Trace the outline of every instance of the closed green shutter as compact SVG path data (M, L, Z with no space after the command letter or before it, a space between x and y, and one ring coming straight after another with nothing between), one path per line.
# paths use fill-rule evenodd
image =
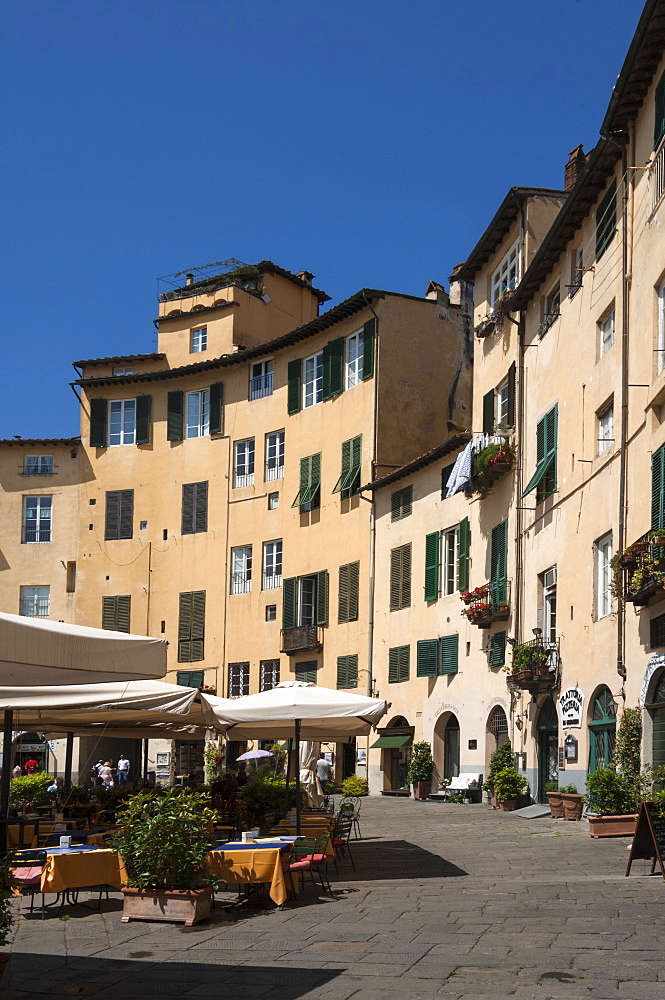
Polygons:
M295 680L306 683L317 683L317 673L318 665L316 660L311 661L303 661L295 663Z
M412 511L413 493L413 486L408 486L393 493L391 497L391 520L394 521L402 519L411 515Z
M600 259L613 239L616 231L616 181L614 180L598 206L595 217L596 227L596 260Z
M96 398L90 400L90 447L106 447L107 443L107 400Z
M437 639L429 640L417 640L417 676L436 676L438 671L438 652L439 644Z
M390 584L390 611L399 610L410 606L411 600L411 543L396 548L391 551Z
M440 532L435 532L426 535L425 544L425 572L424 599L428 601L438 600L439 595L440 565Z
M491 390L483 396L483 434L492 434L494 429L494 390Z
M296 626L297 616L297 577L287 578L283 580L283 603L282 626L285 630Z
M338 623L344 623L358 620L359 563L355 562L339 566L339 589L338 612Z
M665 72L659 80L655 90L654 142L653 146L654 150L658 147L665 132Z
M374 362L376 331L376 319L372 318L364 324L363 333L363 355L362 380L366 380L373 376L374 372Z
M466 517L460 521L459 528L458 576L458 587L461 592L467 591L469 586L469 567L470 545L470 532L469 519Z
M183 391L173 391L168 393L167 398L167 440L172 441L179 441L183 439L183 418L184 396Z
M459 634L444 636L440 638L440 674L452 674L458 672L458 650Z
M189 534L207 531L208 482L190 484L184 484L182 488L182 505L181 534Z
M507 566L508 544L508 521L504 520L492 529L491 541L490 599L493 606L507 602Z
M136 444L150 444L151 395L141 395L136 398Z
M205 591L181 593L179 597L178 658L178 662L192 662L204 659L205 605Z
M300 411L302 406L302 364L301 359L289 361L287 368L287 380L288 384L287 393L287 409L289 414L294 414Z
M327 625L328 621L328 570L317 572L316 603L316 625Z
M221 433L223 429L223 383L219 382L211 385L210 390L209 434Z
M188 670L186 671L177 671L177 684L181 686L198 689L204 686L204 670Z
M358 683L358 654L342 656L337 658L337 688L341 689L356 688Z
M133 490L106 491L105 534L105 540L131 539L133 535Z
M389 666L388 677L389 683L401 683L409 680L410 668L410 645L406 645L398 647L389 648Z
M334 340L325 345L323 349L323 371L322 394L324 400L340 393L344 390L344 359L345 339L341 337Z
M102 628L104 629L128 633L130 632L130 616L131 598L128 594L119 596L103 597L102 602Z
M115 597L102 597L102 629L109 630L116 630L116 601Z
M665 527L665 445L652 454L651 512L651 531Z
M515 406L516 374L516 365L514 361L509 367L508 378L508 391L507 414L507 424L511 427L515 427Z
M537 424L536 433L536 453L537 463L535 472L522 494L522 499L538 486L537 502L556 492L557 468L558 407L556 404Z
M491 635L490 639L489 662L489 666L501 666L505 665L505 657L506 635L505 630Z

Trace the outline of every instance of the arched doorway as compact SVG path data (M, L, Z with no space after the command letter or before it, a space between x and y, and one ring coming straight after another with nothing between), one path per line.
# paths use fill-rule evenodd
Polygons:
M589 774L593 773L597 768L610 766L613 754L616 736L616 719L610 711L610 706L615 703L610 689L604 685L599 688L593 701L588 725L589 733Z
M652 698L647 707L652 723L652 762L654 767L665 764L665 669L657 679Z
M485 777L489 772L491 758L495 751L509 739L508 730L508 723L505 711L502 706L496 705L492 710L488 718L486 730L485 771Z
M558 718L555 705L551 697L548 697L541 708L537 723L538 779L537 799L542 803L546 802L545 785L549 782L558 780Z
M17 737L14 744L14 760L13 765L19 764L24 770L27 762L33 760L37 762L39 771L48 771L48 760L49 746L46 740L38 734L33 732L24 732Z
M407 774L408 765L410 760L412 737L403 735L405 730L409 728L408 720L403 717L396 717L389 725L388 730L398 730L402 736L388 737L392 745L384 751L388 757L386 772L389 777L390 789L394 791L409 791L409 784Z
M458 718L452 713L447 720L444 732L444 746L443 777L451 779L458 776L460 772L460 728Z

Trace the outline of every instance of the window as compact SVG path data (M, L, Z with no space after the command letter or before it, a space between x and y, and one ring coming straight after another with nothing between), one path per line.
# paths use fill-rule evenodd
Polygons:
M543 304L543 317L539 333L542 337L556 320L560 312L560 282L558 279L556 283L552 288L545 298Z
M235 698L245 696L249 694L249 661L228 663L228 698Z
M556 568L553 567L540 575L540 581L542 590L543 604L542 637L545 642L556 642L556 601L557 583Z
M102 628L115 631L129 633L130 627L131 596L127 595L118 595L120 596L102 597Z
M364 331L359 331L346 338L345 351L345 388L348 389L358 385L362 380L363 343L364 335Z
M659 80L657 84L655 93L654 110L655 114L654 121L654 140L653 147L655 151L658 148L665 133L665 72Z
M496 423L497 427L504 426L509 426L508 414L509 394L509 383L507 378L497 389L496 396Z
M177 671L177 685L197 689L203 688L204 684L205 672L202 670L189 670L185 671Z
M187 534L207 532L208 499L208 481L198 483L184 484L182 488L182 505L181 534Z
M271 395L273 391L274 365L273 359L253 363L250 368L250 376L249 399L253 400Z
M263 590L279 589L282 585L282 539L278 540L265 542L263 546Z
M50 587L46 586L29 586L20 588L20 613L23 616L38 617L47 617L50 613Z
M650 645L651 649L665 646L665 615L660 615L650 620Z
M252 545L246 546L234 547L231 551L232 561L231 594L242 594L251 592L252 564Z
M438 639L422 640L417 641L417 667L416 672L417 676L434 676L445 673L457 673L458 667L458 634L450 635Z
M658 321L657 344L657 373L662 374L665 369L665 283L658 288Z
M266 435L265 452L265 481L272 481L283 478L284 474L284 449L285 439L284 430L273 432Z
M190 662L199 661L204 658L205 608L206 591L198 592L186 592L179 595L178 657L178 662Z
M186 439L208 435L210 426L210 389L205 389L198 391L186 393Z
M357 688L358 684L358 654L337 657L337 688L342 689Z
M277 605L267 605L265 611L265 622L271 622L276 621L277 615Z
M583 246L579 246L573 252L571 256L571 273L569 289L569 297L572 298L582 285L584 270L584 251Z
M307 408L323 401L323 351L304 359L303 364L302 408Z
M280 682L280 663L279 659L260 660L260 691L267 691L273 689Z
M395 521L410 516L412 512L413 492L413 486L408 486L393 493L391 497L391 521Z
M129 366L122 366L118 367L113 367L113 376L118 377L128 377L133 375L134 371L133 367Z
M390 578L390 611L400 610L409 607L411 602L411 543L391 549Z
M360 482L362 439L362 434L342 443L341 468L341 473L332 493L339 492L342 499L347 499L358 492Z
M405 645L389 649L389 664L388 677L389 683L401 683L409 680L410 668L410 645Z
M108 446L129 445L135 444L136 438L136 399L128 399L124 400L114 400L109 402L109 413Z
M443 467L441 471L441 499L446 499L447 497L448 482L455 466L455 462Z
M52 541L52 497L34 496L24 498L23 543L47 543Z
M106 491L105 534L105 540L131 539L133 535L133 508L134 490L129 490Z
M311 661L303 661L295 663L295 678L297 681L316 684L317 680L317 669L318 665L316 660Z
M490 637L488 661L490 666L505 666L506 631L493 633Z
M442 532L442 558L441 591L444 596L454 594L458 589L459 545L459 525Z
M556 491L557 465L557 440L558 406L554 406L537 425L536 432L536 470L521 496L524 497L537 488L536 503L541 502Z
M613 437L614 433L613 428L613 400L612 400L597 413L598 440L598 455L602 455L605 452L610 449L614 441Z
M275 510L279 508L279 493L268 493L268 510Z
M612 579L611 561L612 557L612 535L608 534L596 542L596 567L597 571L596 588L596 598L597 618L603 618L610 614L612 609L612 595L611 591Z
M596 260L600 259L613 239L616 231L616 182L614 179L610 187L602 199L596 210L595 222L596 226Z
M506 290L515 288L519 280L520 274L519 251L519 241L518 239L505 256L499 266L492 275L490 286L490 305L493 309L497 301Z
M197 353L207 351L207 328L206 326L191 330L191 353Z
M515 422L515 393L516 365L513 361L510 367L507 376L496 390L491 390L483 396L483 434L492 435L497 428L503 430L513 426Z
M359 574L360 563L357 561L339 566L338 623L345 623L358 620Z
M287 629L299 626L312 625L326 625L328 621L328 572L324 570L306 576L287 578L283 579L283 615L282 628Z
M598 324L599 332L599 351L600 357L604 355L614 343L615 335L615 312L613 308Z
M300 459L300 488L291 507L300 507L301 514L320 507L321 457L321 453Z
M31 455L25 457L23 471L23 475L54 475L54 456L50 455Z
M254 484L254 461L255 451L254 438L235 442L234 451L234 488L250 486Z
M448 596L467 587L468 581L469 523L465 517L460 524L442 532L434 532L425 536L425 574L424 597L425 601L437 600L440 594Z

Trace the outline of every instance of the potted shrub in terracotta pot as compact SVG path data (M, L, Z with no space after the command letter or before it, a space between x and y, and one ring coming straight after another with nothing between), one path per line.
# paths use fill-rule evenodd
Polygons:
M575 785L570 784L560 788L559 791L563 812L563 818L566 820L581 820L584 801L584 795L578 791Z
M551 818L564 818L564 809L561 797L561 793L558 789L558 783L554 781L546 783L545 788L546 795L550 809Z
M519 795L526 790L528 782L526 778L518 772L514 765L502 769L494 776L494 787L499 807L503 811L513 811L517 808Z
M216 812L208 807L205 795L187 789L173 788L165 792L158 790L137 794L130 799L120 818L114 845L121 853L127 873L127 887L123 889L124 900L122 922L133 920L153 920L182 922L188 927L210 915L213 881L205 868L205 859L210 847L210 826L216 818Z
M635 812L636 800L629 780L623 775L611 768L599 768L589 775L586 782L587 793L586 798L590 812L588 816L590 835L595 838L613 836L630 836L634 834L637 816Z
M407 774L409 782L413 785L414 798L420 800L426 800L430 794L432 778L434 767L430 744L426 742L420 742L413 745Z
M498 809L498 803L494 785L494 780L497 773L504 768L513 766L513 760L512 749L510 741L506 740L490 757L490 763L489 772L483 784L483 789L490 792L490 803L494 809Z

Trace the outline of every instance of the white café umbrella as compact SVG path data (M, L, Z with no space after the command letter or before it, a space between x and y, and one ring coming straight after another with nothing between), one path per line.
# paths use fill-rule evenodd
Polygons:
M279 683L274 689L226 701L222 705L212 709L216 719L226 730L227 739L239 740L253 738L290 737L295 734L296 760L299 764L299 747L301 738L309 740L334 739L367 734L380 720L387 710L387 704L384 700L365 697L348 690L333 690L304 682L291 681ZM300 768L296 765L296 798L297 832L300 833Z

